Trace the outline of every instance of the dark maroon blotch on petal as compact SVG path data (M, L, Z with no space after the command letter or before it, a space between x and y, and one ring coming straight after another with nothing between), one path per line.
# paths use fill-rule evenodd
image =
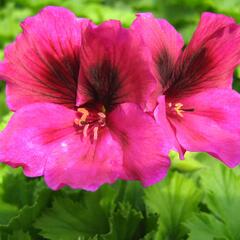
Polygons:
M174 74L174 68L175 66L174 61L171 56L168 52L166 48L162 49L155 61L158 71L159 76L159 80L164 91L166 90L173 84L172 81L174 81L173 72Z
M118 93L121 88L121 83L119 79L118 68L112 64L109 60L105 59L100 63L89 68L87 73L84 73L86 81L85 82L86 94L88 94L91 100L86 104L95 106L97 105L101 105L105 107L106 111L111 111L117 104L121 103L121 97Z
M15 39L17 40L5 48L5 59L1 66L0 77L7 82L6 92L8 105L11 110L15 111L28 104L44 102L54 103L64 105L69 108L73 108L76 104L77 88L78 78L80 67L80 53L82 29L88 24L89 20L80 19L68 10L60 7L46 7L37 15L24 20L21 25L23 32Z
M173 72L169 80L170 84L168 89L165 91L165 95L169 98L180 98L189 94L193 94L194 92L198 92L202 90L206 86L203 80L200 85L199 82L203 79L204 75L208 73L211 69L212 65L211 64L211 57L209 56L205 47L202 47L192 54L187 57L183 56L186 54L182 54L177 62ZM214 79L211 80L214 81Z
M73 108L75 105L76 100L77 88L78 76L80 68L80 59L76 58L72 55L59 57L57 58L50 54L45 54L45 58L39 57L42 63L46 66L39 76L28 67L28 73L32 75L33 78L35 78L37 84L39 84L38 89L33 88L29 88L26 83L21 86L28 91L32 92L36 91L35 95L36 94L40 95L49 102L61 104L65 105L65 106Z

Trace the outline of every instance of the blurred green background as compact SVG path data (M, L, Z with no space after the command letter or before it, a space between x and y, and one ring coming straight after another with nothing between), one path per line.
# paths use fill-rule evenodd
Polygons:
M115 240L179 240L240 240L240 168L231 170L221 164L216 160L202 153L198 154L187 154L186 161L180 161L174 153L172 157L172 166L167 178L163 181L150 188L144 189L136 182L118 182L113 186L104 186L95 193L65 189L55 192L48 190L41 179L32 180L24 177L20 169L13 169L0 164L0 240L62 240ZM165 18L182 33L186 43L189 41L203 11L208 11L225 14L234 17L239 24L240 20L240 0L129 0L116 1L110 0L43 0L39 1L29 0L0 0L0 60L4 57L3 48L13 40L20 31L19 23L27 17L35 14L42 8L49 5L62 6L70 9L80 17L91 18L96 24L108 19L118 19L122 21L125 27L129 26L134 18L136 12L153 12L158 18ZM0 130L9 119L9 112L5 103L4 82L0 82ZM238 68L234 75L234 88L240 92L240 72Z

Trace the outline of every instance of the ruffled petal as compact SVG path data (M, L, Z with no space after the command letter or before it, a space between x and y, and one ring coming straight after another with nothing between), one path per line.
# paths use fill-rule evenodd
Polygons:
M82 133L78 131L74 124L74 120L76 117L76 112L62 106L54 104L32 104L22 108L15 113L8 126L2 133L0 137L0 161L8 164L14 167L22 166L26 175L32 177L44 175L46 183L53 189L58 189L66 185L71 187L94 191L101 185L105 183L112 183L117 179L121 170L122 162L121 150L119 144L113 140L112 136L107 128L103 129L97 141L91 141L90 138L83 138Z
M44 173L47 184L53 189L58 189L66 185L76 189L84 189L90 191L96 191L102 184L106 183L113 184L119 177L122 170L122 151L120 146L113 138L109 130L106 128L101 133L97 141L91 142L88 138L80 142L80 136L78 135L64 139L63 144L65 148L54 148L49 157Z
M219 159L230 167L234 167L240 163L240 127L239 123L240 115L240 95L235 91L228 89L213 89L205 92L197 94L189 98L182 99L181 103L184 109L194 109L194 111L188 112L182 112L183 117L169 117L170 121L176 130L176 135L179 142L186 150L194 152L206 152Z
M113 111L109 117L109 124L110 128L114 133L121 145L123 150L123 167L125 174L120 177L126 180L140 180L144 186L149 186L161 180L166 176L170 163L168 156L169 151L171 147L167 137L164 134L164 129L160 128L155 122L153 118L146 113L142 112L138 105L126 103L120 105Z
M184 46L184 42L182 36L175 30L173 26L163 19L157 19L150 13L144 13L140 14L137 14L137 18L133 23L131 27L136 35L140 35L143 39L145 43L151 51L152 57L153 62L151 63L152 71L161 84L158 87L158 92L167 88L169 84L169 80L174 69L174 66L181 52L182 47Z
M157 59L158 58L162 58L162 54L166 52L174 63L176 61L179 55L184 44L182 36L177 32L173 26L164 19L158 19L154 17L151 13L138 13L136 19L133 23L131 27L136 35L140 34L144 41L151 51L152 56ZM164 59L161 60L164 61Z
M210 88L230 88L232 85L233 72L235 68L239 63L240 59L240 29L239 25L235 24L233 19L220 14L204 13L196 30L191 41L178 60L171 86L165 93L169 98L180 98L184 96L189 96L195 93L198 93Z
M81 50L81 59L82 63L78 88L78 99L77 104L80 105L87 103L96 101L101 103L106 107L111 109L116 104L127 102L132 102L144 105L150 93L152 92L155 85L155 81L148 67L148 60L150 56L146 47L144 46L140 37L136 36L128 29L123 28L120 22L112 20L103 23L98 27L90 25L85 30L83 34L83 38Z
M38 104L30 104L18 110L13 116L7 126L1 134L0 137L0 161L8 164L14 167L22 166L26 175L34 177L43 175L44 168L50 152L55 144L59 144L61 148L60 142L68 135L72 135L75 131L73 124L75 116L75 112L59 105L40 103Z
M225 29L223 28L228 27L235 23L235 21L233 18L226 16L222 14L218 14L207 12L206 12L201 15L201 18L196 30L190 42L188 47L189 47L193 50L197 50L202 47L202 43L205 43L210 38L212 38L212 33L216 33L221 29Z
M15 42L9 45L5 50L5 59L0 72L0 78L7 81L7 99L8 105L12 110L16 110L27 104L39 102L45 102L62 104L68 107L73 107L76 102L77 86L80 64L79 50L81 43L81 32L88 21L83 19L78 19L73 13L66 9L61 7L46 7L36 16L27 18L21 25L23 33L18 36Z

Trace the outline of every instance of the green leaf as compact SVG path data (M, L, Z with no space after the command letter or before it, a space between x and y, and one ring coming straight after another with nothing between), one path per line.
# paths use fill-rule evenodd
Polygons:
M239 67L235 70L234 75L233 88L239 92L240 92L240 67Z
M0 198L0 226L5 224L9 224L8 223L12 217L16 216L18 212L18 208L16 206L3 202Z
M184 160L180 160L177 153L173 151L170 152L171 164L171 169L176 170L183 172L194 172L201 169L205 167L199 160L197 160L198 153L193 153L187 152L184 157Z
M144 234L145 234L143 238L141 239L146 240L152 240L154 237L157 231L159 226L158 223L159 216L157 214L153 214L149 213L151 214L147 214L147 217L146 215L142 226L140 227L144 228Z
M19 208L21 208L25 205L29 205L33 204L33 196L34 190L36 183L35 181L28 181L26 177L22 174L16 173L18 174L9 173L3 178L2 182L2 186L3 192L2 197L3 201L15 205Z
M2 130L8 121L9 119L6 117L5 117L9 112L9 111L6 104L6 97L4 89L5 89L5 82L1 81L1 78L0 80L0 130ZM1 52L3 55L3 51L2 53L0 49L0 61L1 59Z
M0 165L0 225L7 225L12 217L15 217L18 213L18 209L22 207L26 204L31 205L33 202L33 189L34 183L27 182L26 178L23 175L20 171L20 169L13 169L7 166Z
M206 197L205 202L207 206L214 215L223 222L224 222L224 226L226 230L230 235L232 239L240 239L239 222L240 224L240 215L238 210L240 209L240 191L238 191L240 184L240 176L236 174L233 170L228 168L222 164L218 163L214 169L210 169L201 175L201 182L203 187L206 192Z
M51 191L49 189L43 188L41 189L38 187L39 190L35 201L33 205L30 206L26 205L21 209L19 210L17 215L12 218L9 223L4 225L0 225L0 232L5 232L10 233L13 231L17 230L21 230L26 231L32 228L33 223L39 216L46 207L49 201L51 195Z
M10 172L19 171L16 169L14 169L10 167L9 166L2 163L0 163L0 185L2 188L2 182L6 175L10 173ZM1 192L0 192L1 195L3 193Z
M62 197L57 197L53 203L53 207L45 212L36 222L35 226L41 230L41 235L51 240L59 239L64 240L77 240L79 236L86 237L93 237L97 234L103 234L109 232L108 220L104 209L99 201L99 196L95 196L98 194L92 193L85 193L83 197L77 202L75 202L70 199Z
M124 181L119 181L118 184L116 191L118 192L117 197L115 201L118 202L126 202L130 203L132 207L138 209L136 210L144 211L145 209L143 198L144 194L143 188L139 182L135 181L128 182Z
M77 240L98 240L99 239L98 236L90 237L86 237L83 235L79 235Z
M133 208L132 207L128 202L124 203L119 203L119 207L117 209L113 214L110 220L111 229L109 233L101 238L107 240L118 240L135 239L133 238L136 233L140 223L143 218L142 213Z
M142 188L138 183L134 182L128 183L120 181L112 186L107 185L103 186L96 192L90 192L80 191L75 194L69 189L65 189L61 192L62 194L55 197L52 207L44 212L42 216L36 221L35 227L41 230L40 233L42 236L51 240L59 239L63 240L68 239L88 239L92 238L101 239L142 239L145 235L149 235L150 240L151 233L157 229L157 216L152 214L145 215L143 202L137 198L142 198ZM136 207L136 208L132 206L133 203Z
M0 60L3 60L4 54L3 50L1 48L0 50Z
M186 228L181 224L185 221L196 211L201 198L201 193L194 181L188 178L183 175L178 173L174 173L173 175L169 175L167 179L149 188L145 189L145 200L146 206L149 212L157 213L159 216L159 229L157 234L156 239L180 239L187 233Z
M220 221L213 216L209 214L203 213L199 214L198 214L192 218L185 224L190 230L190 232L188 240L214 240L217 238L229 239L228 237L226 238L227 234L225 231L225 227L223 222Z
M16 231L8 237L8 240L31 240L31 237L29 233L24 233L24 232L20 230L21 231Z
M4 129L5 128L13 113L11 112L7 113L9 114L4 115L4 117L0 118L0 131Z

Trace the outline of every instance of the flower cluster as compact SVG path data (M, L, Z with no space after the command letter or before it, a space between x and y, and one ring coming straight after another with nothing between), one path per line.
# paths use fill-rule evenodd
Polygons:
M28 177L43 176L49 187L56 190L66 185L71 187L94 191L105 183L114 183L117 179L138 180L145 186L156 183L166 176L170 164L169 151L175 149L183 159L185 151L195 151L206 152L219 159L232 168L240 163L240 95L232 89L233 72L240 60L240 28L233 19L220 14L204 13L189 45L185 47L181 35L165 20L156 19L149 13L139 14L129 29L122 28L120 21L110 20L97 26L88 19L78 18L68 10L60 7L47 7L35 16L27 18L21 25L23 31L14 42L5 48L5 60L0 65L0 79L6 81L7 104L14 114L7 126L0 134L0 161L14 167L21 166Z

